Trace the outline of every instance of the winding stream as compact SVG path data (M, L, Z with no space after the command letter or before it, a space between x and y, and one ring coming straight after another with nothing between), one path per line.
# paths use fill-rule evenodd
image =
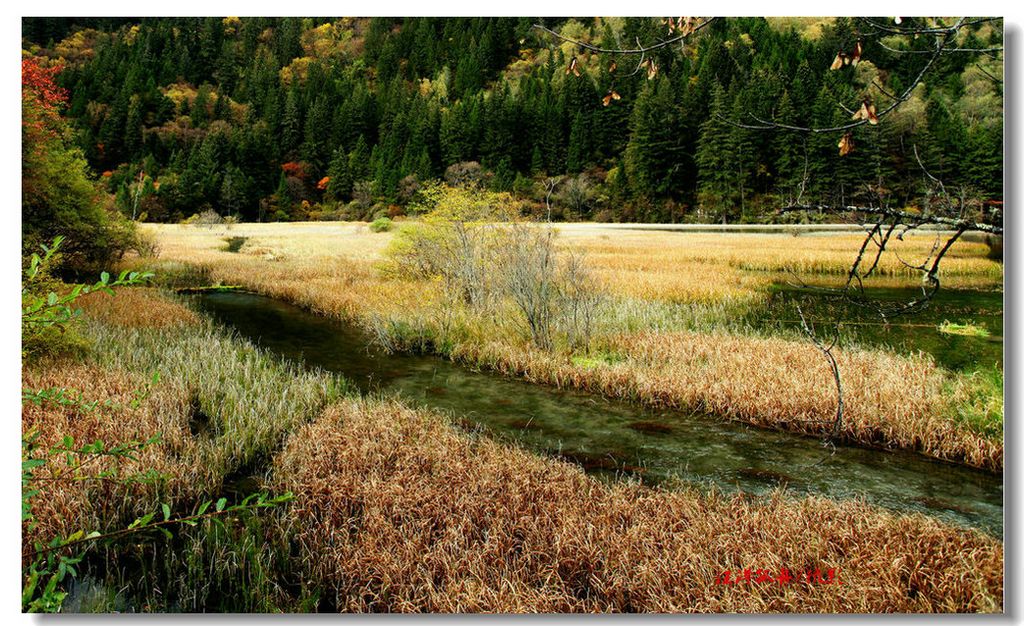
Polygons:
M550 388L473 370L434 356L387 355L369 346L369 339L358 327L318 316L281 301L247 293L229 292L195 296L200 309L244 337L285 358L340 373L365 392L395 393L409 403L447 411L463 425L484 427L491 435L512 439L537 452L556 455L578 462L588 471L610 479L626 474L655 485L674 477L730 492L738 490L762 494L784 483L793 493L811 493L838 499L856 497L898 511L919 511L959 525L974 527L1002 536L1002 477L969 468L938 462L907 452L888 452L841 446L831 456L816 439L751 427L706 416L670 410L653 410L580 392Z

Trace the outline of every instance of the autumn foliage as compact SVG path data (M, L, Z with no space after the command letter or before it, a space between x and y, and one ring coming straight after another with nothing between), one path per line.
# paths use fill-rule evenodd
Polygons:
M67 92L53 81L55 77L61 70L61 66L43 67L36 58L25 58L22 62L22 108L23 150L39 150L42 143L59 137L61 130L60 108L67 100Z
M60 234L68 241L61 250L65 267L83 268L90 264L102 264L121 255L135 243L131 225L106 210L90 177L88 165L82 152L73 144L69 127L60 114L68 98L67 91L56 84L55 79L62 69L60 65L47 66L45 61L32 57L22 59L22 232L25 251Z
M287 177L294 177L305 181L309 176L309 166L307 163L300 161L291 161L282 163L281 168Z

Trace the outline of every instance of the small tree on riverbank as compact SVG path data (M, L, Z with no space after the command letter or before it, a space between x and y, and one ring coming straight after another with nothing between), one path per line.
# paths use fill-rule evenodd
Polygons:
M533 345L544 350L553 350L558 334L569 347L577 349L588 346L596 310L602 299L580 255L561 253L556 248L556 232L549 226L522 221L518 205L509 194L440 185L424 190L424 208L428 209L421 223L403 226L389 251L387 270L395 276L436 280L439 284L440 300L438 305L445 321L441 326L447 330L453 310L464 308L472 314L495 316L506 314L505 303L510 303L523 323Z

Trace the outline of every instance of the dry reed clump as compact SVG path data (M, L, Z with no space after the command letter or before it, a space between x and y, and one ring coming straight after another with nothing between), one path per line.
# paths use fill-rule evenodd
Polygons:
M452 357L535 382L586 390L653 406L702 411L757 425L819 436L831 431L837 398L831 372L819 352L808 342L732 335L683 332L638 332L610 339L607 348L622 359L612 364L579 364L531 349L512 349L501 343L462 344L452 351ZM938 458L996 471L1003 469L1003 438L977 432L949 417L951 399L942 391L947 376L926 357L904 357L877 351L851 351L838 353L844 391L844 421L840 439L873 447L906 448Z
M137 476L152 470L167 477L155 483L127 483L111 480L67 480L67 475L58 477L59 471L67 467L64 455L59 454L33 473L39 479L32 484L41 491L31 502L36 525L23 534L23 546L30 547L37 541L45 543L54 536L66 536L77 530L103 530L131 521L134 517L157 509L159 503L191 498L214 483L215 479L208 467L198 463L198 446L189 429L189 402L179 387L160 383L146 391L146 378L124 370L62 362L25 370L22 387L35 392L46 389L66 389L65 397L74 398L80 392L84 403L100 402L93 410L46 401L40 405L25 401L22 410L22 433L37 433L37 456L52 447L63 445L64 436L72 436L76 448L99 440L110 446L145 441L160 434L160 440L136 454L138 460L83 456L83 475L94 476L113 469L121 476Z
M668 403L694 407L757 424L816 434L830 430L836 406L836 393L827 364L817 350L807 343L776 338L760 338L690 333L644 333L620 337L618 348L632 360L641 363L647 376L637 373L638 385L650 388L639 393L655 397L667 396ZM948 399L942 391L948 377L926 356L905 357L872 350L849 350L838 353L844 395L843 439L875 446L897 447L920 451L931 456L1000 471L1003 463L1003 441L968 430L947 418Z
M179 326L193 326L199 324L199 318L193 311L184 305L169 298L156 289L148 288L118 289L115 296L101 292L94 292L77 300L84 313L93 318L114 325L142 328L163 328Z
M1003 544L980 533L952 528L921 516L897 516L855 501L839 503L814 497L794 501L778 493L764 499L654 490L627 484L608 485L586 477L579 468L483 439L459 435L439 417L391 403L348 401L329 408L319 420L293 433L275 464L276 488L293 490L298 497L288 512L298 551L295 560L310 583L323 586L322 606L343 611L413 612L998 612L1002 605ZM774 578L784 567L794 571L837 568L840 584L755 582L724 585L714 582L725 570L767 569Z

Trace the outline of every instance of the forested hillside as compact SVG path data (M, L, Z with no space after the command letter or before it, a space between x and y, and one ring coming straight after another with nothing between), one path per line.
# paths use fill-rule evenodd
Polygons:
M369 18L164 18L116 19L25 18L23 53L60 69L55 80L69 92L63 111L96 178L127 217L176 222L207 209L244 220L361 219L405 213L425 180L473 181L521 196L540 211L550 190L556 217L616 221L760 221L780 219L778 208L786 203L880 203L902 207L922 207L927 172L978 201L1002 199L1002 53L944 55L905 104L879 122L854 129L851 150L837 148L838 134L749 129L735 123L758 119L818 127L847 122L866 94L883 104L910 83L928 60L926 37L916 49L898 51L906 39L863 36L864 23L847 19L766 20L761 18L721 18L680 44L658 48L641 68L633 56L596 53L534 28L539 22L567 37L610 49L666 38L666 25L658 18ZM988 21L971 28L959 46L974 50L1002 44L1002 22ZM830 70L836 55L864 40L860 63Z

